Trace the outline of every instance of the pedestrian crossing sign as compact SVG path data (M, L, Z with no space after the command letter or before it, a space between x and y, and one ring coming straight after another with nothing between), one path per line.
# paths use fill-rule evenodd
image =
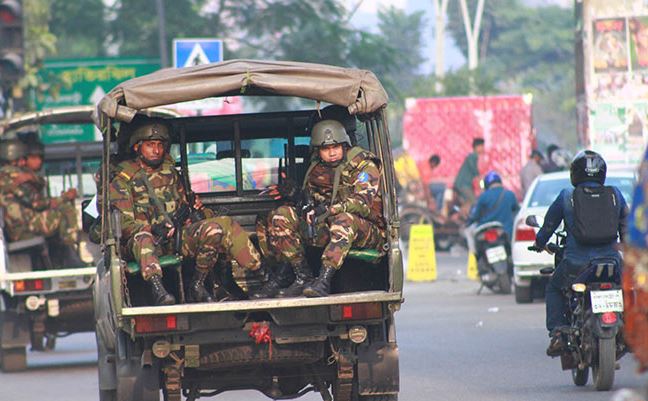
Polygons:
M223 45L222 40L218 39L194 38L185 38L181 39L174 39L173 44L173 60L175 68L185 67L219 62L223 60Z

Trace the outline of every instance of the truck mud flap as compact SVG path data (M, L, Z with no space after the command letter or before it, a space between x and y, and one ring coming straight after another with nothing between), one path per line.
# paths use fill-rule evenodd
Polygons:
M357 348L358 361L357 366L358 390L361 395L397 394L399 390L399 356L397 344L393 343L379 342L381 343L374 343L366 347L362 346Z
M215 369L243 366L248 366L251 364L261 364L302 363L307 364L316 362L324 357L324 342L313 342L315 343L281 344L272 343L272 354L271 358L268 345L236 345L221 347L201 347L200 368L217 368Z
M13 311L10 310L0 313L1 335L0 342L2 349L25 346L30 343L29 330L29 322L27 316L23 314L18 314Z

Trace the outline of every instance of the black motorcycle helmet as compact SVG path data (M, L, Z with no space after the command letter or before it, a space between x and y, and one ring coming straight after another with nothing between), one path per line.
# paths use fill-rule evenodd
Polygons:
M582 150L574 158L570 166L570 177L571 183L574 187L582 183L587 181L600 183L602 185L605 183L607 168L605 161L601 155L591 150Z

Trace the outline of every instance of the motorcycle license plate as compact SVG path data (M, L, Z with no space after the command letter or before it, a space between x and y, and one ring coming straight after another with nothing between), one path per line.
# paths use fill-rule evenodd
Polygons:
M592 311L593 313L616 312L623 312L624 307L622 290L597 291L591 291L591 299Z
M507 254L506 250L504 246L496 246L498 247L489 248L485 250L487 261L492 264L497 262L506 260L507 258Z

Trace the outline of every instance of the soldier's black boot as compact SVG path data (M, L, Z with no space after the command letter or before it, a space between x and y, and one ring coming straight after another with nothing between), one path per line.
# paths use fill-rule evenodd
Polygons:
M331 281L336 272L336 269L329 267L325 267L321 272L318 278L313 281L311 285L307 286L302 293L307 297L324 297L330 294Z
M299 265L293 266L294 271L295 275L295 279L289 287L280 290L277 297L281 298L296 297L303 295L303 291L306 286L310 285L314 278L312 272L312 271L305 261Z
M204 272L196 270L189 288L189 292L190 298L193 302L213 302L213 298L209 291L205 287L205 280L208 276L208 272Z
M279 294L280 290L290 285L294 281L295 275L291 266L285 263L281 263L277 268L275 272L273 273L268 270L269 278L260 290L251 295L252 300L253 299L273 298ZM262 269L268 269L263 264Z
M167 292L162 283L161 276L157 275L153 275L148 281L148 282L151 287L151 292L153 297L153 301L155 305L172 305L176 303L175 297Z

